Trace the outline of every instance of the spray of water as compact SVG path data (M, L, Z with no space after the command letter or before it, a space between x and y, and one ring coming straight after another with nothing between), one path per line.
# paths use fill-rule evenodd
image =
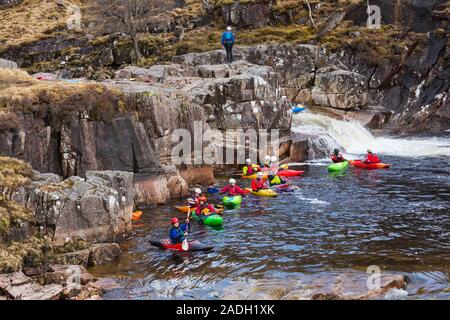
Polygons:
M381 154L397 156L418 157L450 156L450 139L438 138L410 138L380 137L374 137L361 123L354 121L345 121L339 120L323 115L307 112L294 116L293 124L293 131L308 134L320 136L320 143L325 143L330 150L336 146L340 146L345 149L347 153L358 154L363 154L370 148L375 152Z

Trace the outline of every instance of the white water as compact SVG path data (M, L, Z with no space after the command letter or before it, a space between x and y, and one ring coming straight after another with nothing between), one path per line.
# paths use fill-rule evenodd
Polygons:
M304 112L294 116L293 125L293 131L307 134L320 135L320 145L328 145L328 149L332 149L339 146L343 147L347 153L356 154L364 154L368 149L372 149L375 153L387 155L413 157L417 157L450 156L450 139L446 138L405 138L383 137L374 137L361 123L354 121L343 121L334 119L327 116L308 112Z

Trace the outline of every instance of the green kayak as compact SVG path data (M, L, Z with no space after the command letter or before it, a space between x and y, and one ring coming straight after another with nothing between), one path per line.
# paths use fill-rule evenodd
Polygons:
M235 206L239 205L242 201L242 197L240 196L224 196L223 199L223 204L226 205L231 206Z
M328 166L328 171L331 172L335 172L344 170L349 167L349 162L347 161L343 161L345 162L335 163L334 163Z
M197 221L201 221L203 224L211 226L219 226L223 224L223 218L217 214L212 214L208 216L199 216L194 212L192 212L192 216L193 220Z

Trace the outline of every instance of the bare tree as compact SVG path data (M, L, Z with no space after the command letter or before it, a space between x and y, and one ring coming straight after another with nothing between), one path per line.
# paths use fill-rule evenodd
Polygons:
M101 13L99 18L102 19L103 29L109 32L119 31L130 37L135 55L137 60L141 60L142 56L139 49L139 33L145 32L148 24L158 8L161 4L161 1L155 0L98 0L97 3Z
M314 28L316 27L315 24L312 14L312 10L310 4L308 0L305 0L306 3L308 7L309 15L310 20L312 25Z

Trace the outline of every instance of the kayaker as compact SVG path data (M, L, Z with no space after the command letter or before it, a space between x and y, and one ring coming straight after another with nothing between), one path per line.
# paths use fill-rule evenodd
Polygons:
M268 176L268 178L270 186L275 186L284 184L288 183L285 180L278 176L276 172L271 171Z
M279 168L278 167L278 160L276 156L272 156L271 159L271 164L270 169L275 172L277 172Z
M236 180L232 178L229 181L229 185L226 186L220 190L220 193L226 193L230 196L235 196L239 194L244 195L245 193L245 191L237 185L236 184Z
M201 195L202 194L202 190L200 188L196 188L195 187L193 196L189 199L188 200L189 203L191 207L195 207L197 206L199 202L198 199ZM192 201L189 200L193 200L194 202L193 204Z
M338 163L346 161L342 154L341 154L339 149L335 148L337 149L334 149L334 152L331 158L331 159L334 163Z
M373 164L380 163L381 161L377 155L372 152L373 151L369 149L368 151L367 149L367 153L366 157L363 162L367 164Z
M186 223L180 225L178 218L177 219L176 217L171 219L172 227L170 230L169 234L169 238L170 238L172 244L182 243L184 241L185 237L188 233L187 232L189 228L188 220L186 220Z
M259 166L257 165L252 164L251 159L246 159L246 164L243 168L243 176L253 175L255 173L259 171Z
M213 214L211 213L216 213L216 211L214 207L206 202L206 197L202 196L198 198L199 202L199 203L195 211L198 216L207 216Z
M221 43L224 47L226 51L227 59L228 64L233 62L233 46L235 43L235 37L230 26L228 26L226 30L222 35Z
M261 190L264 189L268 189L268 187L267 183L263 178L263 173L259 172L257 174L257 178L253 180L252 181L252 190L255 191Z
M270 170L271 164L271 157L269 155L265 155L267 156L265 157L263 162L260 166L262 172L268 172Z

